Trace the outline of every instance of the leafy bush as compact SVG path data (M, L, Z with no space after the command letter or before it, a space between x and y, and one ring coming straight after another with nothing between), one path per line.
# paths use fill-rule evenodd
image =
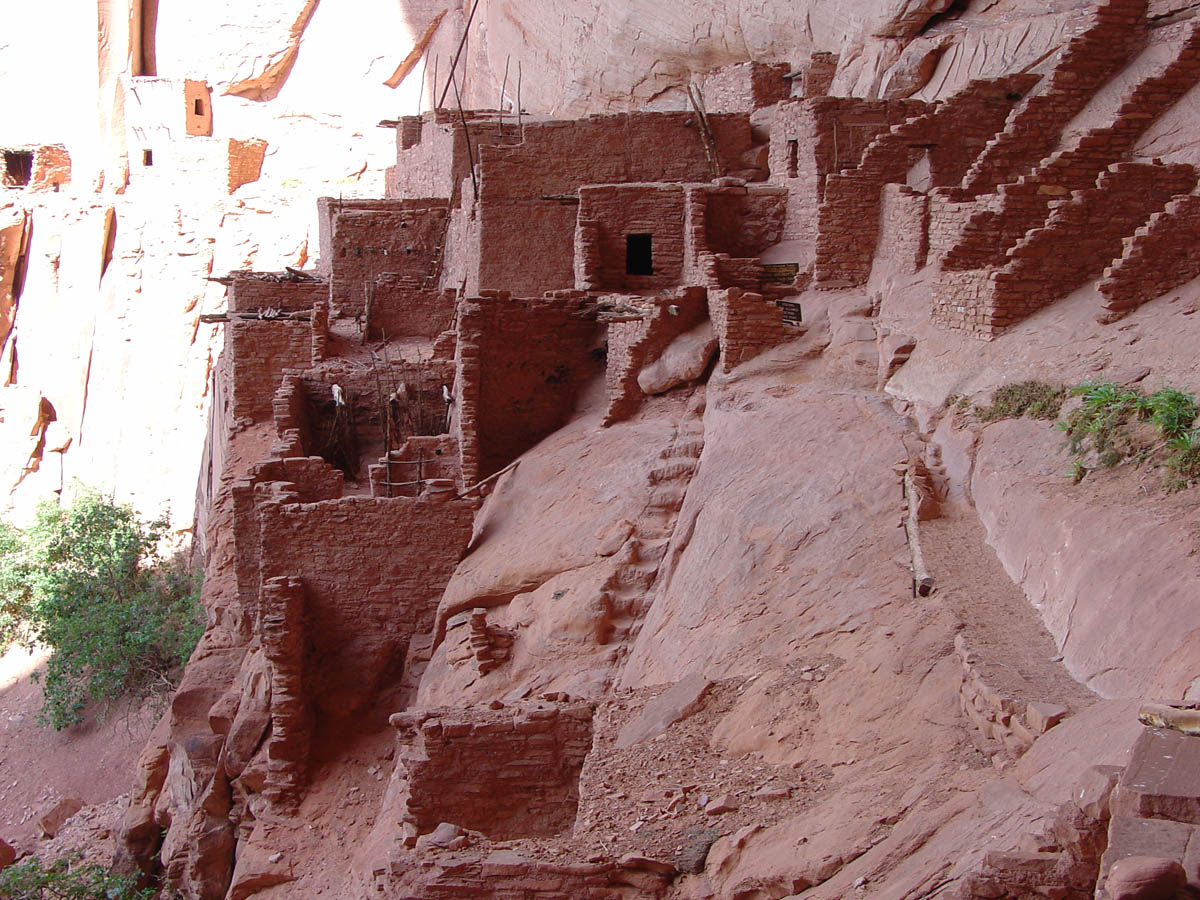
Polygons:
M124 694L142 695L173 688L179 671L204 630L196 579L180 559L164 559L155 551L167 522L142 522L128 505L122 505L93 491L84 490L65 508L49 502L39 505L34 524L27 532L0 532L0 605L22 611L26 644L43 644L51 649L44 681L43 719L59 729L79 721L88 701L110 701Z
M1042 382L1032 380L999 387L993 394L991 406L975 408L975 414L983 423L1025 416L1035 419L1053 419L1058 416L1066 393L1065 389Z
M137 889L135 877L114 875L97 865L72 866L69 859L61 859L45 867L32 858L2 870L0 874L0 897L4 900L99 900L148 900L154 893L153 889Z

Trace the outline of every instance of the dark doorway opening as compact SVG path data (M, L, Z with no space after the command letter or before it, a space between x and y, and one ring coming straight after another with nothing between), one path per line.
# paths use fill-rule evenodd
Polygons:
M19 187L28 185L32 177L33 161L33 150L3 150L4 164L3 185L8 186L14 186Z
M794 139L787 141L787 171L788 177L793 178L798 177L798 140Z
M193 106L195 116L204 116L204 101L200 98L195 98Z
M153 166L154 162L153 155L153 151L150 149L144 149L142 152L142 156L143 166L148 167Z
M654 275L652 252L652 235L643 233L632 233L627 235L626 242L626 275Z

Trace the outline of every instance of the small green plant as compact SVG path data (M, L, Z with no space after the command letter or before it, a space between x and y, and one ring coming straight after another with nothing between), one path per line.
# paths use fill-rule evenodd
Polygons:
M43 682L43 720L59 729L80 721L84 707L91 701L109 702L123 695L147 696L174 689L180 670L204 630L199 601L199 582L180 558L165 558L156 551L167 522L142 522L128 505L118 504L94 491L81 490L67 507L46 501L38 506L33 526L26 531L0 530L0 602L20 624L16 629L26 645L42 644L51 650Z
M1070 394L1081 398L1081 405L1054 426L1065 433L1067 450L1077 459L1068 475L1077 483L1087 471L1083 463L1084 456L1092 455L1098 464L1109 468L1128 463L1140 464L1151 458L1158 458L1167 471L1165 486L1170 490L1178 490L1200 482L1200 437L1191 429L1200 411L1195 396L1174 388L1166 387L1148 396L1139 391L1109 383L1084 382L1071 389ZM1164 448L1168 452L1164 460L1160 455Z
M1071 479L1074 484L1079 484L1086 476L1088 471L1080 459L1075 459L1072 463L1067 473L1067 477Z
M1065 389L1042 382L1032 380L999 387L993 394L991 406L975 406L975 414L984 423L1025 416L1035 419L1053 419L1058 416L1066 394Z
M64 858L44 866L35 858L31 858L0 871L0 897L4 900L147 900L155 894L153 889L138 889L136 877L112 874L98 865L89 864L79 865L74 860Z

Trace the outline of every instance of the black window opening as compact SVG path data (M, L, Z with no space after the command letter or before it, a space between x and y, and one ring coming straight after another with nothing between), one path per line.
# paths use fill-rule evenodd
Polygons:
M143 166L148 167L153 166L154 162L153 155L153 151L150 149L144 149L142 152L142 156Z
M798 176L798 140L794 139L787 141L787 171L788 177L794 178Z
M21 187L29 184L32 176L33 162L33 150L3 150L4 164L3 185Z
M654 275L652 252L652 235L643 233L633 233L626 236L626 275Z
M204 116L204 101L200 98L195 98L193 106L194 116Z

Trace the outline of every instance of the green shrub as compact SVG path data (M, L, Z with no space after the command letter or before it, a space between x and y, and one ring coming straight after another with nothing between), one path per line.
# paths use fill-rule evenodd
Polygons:
M22 604L26 644L43 644L52 650L45 673L43 719L58 729L79 721L88 701L110 701L124 694L143 695L174 688L180 670L203 631L198 582L180 559L163 559L155 550L167 522L141 522L131 508L92 491L82 490L68 507L48 502L39 505L33 526L26 533L8 532L9 543L0 548L0 591L11 606Z
M1200 482L1200 437L1190 430L1200 411L1195 396L1169 386L1147 396L1138 391L1108 383L1084 382L1071 389L1070 393L1082 399L1081 405L1055 426L1066 434L1066 448L1077 460L1069 475L1077 483L1087 471L1082 462L1084 456L1092 452L1099 464L1108 467L1129 463L1140 464L1151 458L1157 458L1167 470L1165 485L1169 490L1177 490ZM1164 460L1161 453L1164 449L1168 452Z
M0 897L4 900L147 900L154 895L153 889L137 889L135 877L115 875L96 865L72 865L72 860L62 859L44 867L35 859L31 858L0 871Z
M1064 388L1037 381L1027 381L999 387L994 393L991 406L975 407L975 414L984 423L1025 416L1035 419L1053 419L1058 416L1066 393Z

